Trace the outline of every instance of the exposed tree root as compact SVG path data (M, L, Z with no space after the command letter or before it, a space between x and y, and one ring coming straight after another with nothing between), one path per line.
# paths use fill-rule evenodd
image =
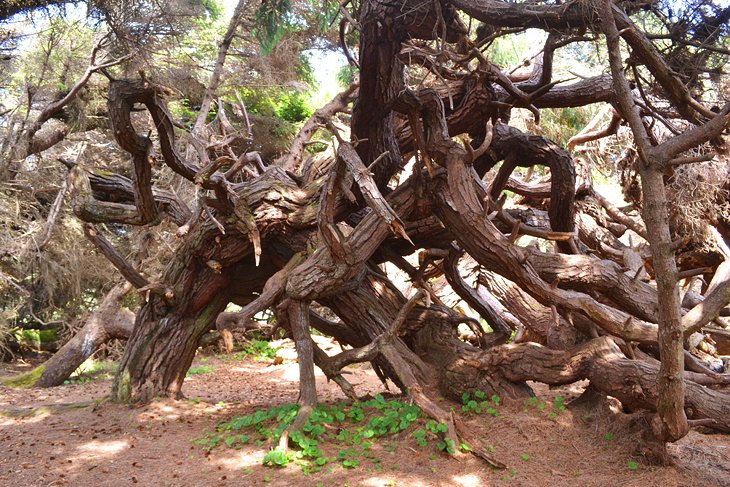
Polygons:
M328 377L338 376L343 367L355 363L374 360L380 354L390 365L412 401L427 414L438 422L445 424L447 428L445 437L455 449L460 443L459 438L471 446L477 444L460 421L431 399L430 391L435 384L428 384L422 374L425 365L420 358L408 350L397 336L419 300L423 299L426 295L424 291L419 291L404 304L391 324L383 333L366 346L342 352L332 357L321 357L319 361ZM503 464L495 459L483 449L473 446L473 453L497 468L504 468ZM343 389L348 396L352 392L347 388Z
M71 403L51 404L30 408L0 408L0 417L17 418L21 418L38 416L51 415L66 412L71 410L89 408L96 408L108 399L108 396L98 400Z
M477 376L483 374L494 375L510 382L535 381L553 385L569 384L587 378L593 388L618 399L627 407L656 411L658 396L656 380L659 368L657 363L628 359L614 339L609 337L602 337L578 346L568 351L553 350L535 343L510 344L496 347L487 352L475 350L469 359L461 359L462 351L454 359L449 377L458 369L461 376L467 373ZM687 392L685 396L687 416L694 420L710 420L703 425L725 432L730 431L730 396L703 386L691 380L686 380ZM451 397L458 397L463 390L458 386L471 381L467 380L459 382L444 381L445 385L453 384L449 390Z

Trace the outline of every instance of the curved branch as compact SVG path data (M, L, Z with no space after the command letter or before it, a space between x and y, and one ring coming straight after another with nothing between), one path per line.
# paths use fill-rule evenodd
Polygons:
M479 293L466 283L461 276L458 268L459 254L453 247L449 252L449 256L445 259L444 272L447 280L456 293L486 320L489 325L505 339L510 336L512 329L499 314L496 313L479 295Z
M659 368L657 364L626 358L614 340L608 337L603 337L584 344L571 351L555 351L534 343L501 346L490 351L491 356L488 362L510 381L534 380L552 385L567 384L582 379L589 379L592 385L603 392L617 398L624 404L635 407L656 410L659 406L660 397L657 387ZM730 398L725 394L709 389L688 379L684 399L689 417L693 419L711 419L710 427L725 432L730 432Z
M574 232L575 198L575 190L576 176L573 161L569 154L551 141L542 137L523 133L517 129L503 124L497 124L494 128L494 136L491 147L497 158L503 158L504 162L493 182L490 190L491 198L496 201L514 169L518 166L527 167L539 164L549 166L551 173L551 192L549 212L551 228L555 231L562 232ZM571 247L563 243L560 248L566 252L571 252Z
M552 5L516 3L497 0L448 0L456 7L476 19L491 25L506 27L523 27L545 29L563 29L590 26L596 16L591 2L584 0L574 1L559 5Z
M334 115L347 109L348 105L357 94L358 83L353 83L348 89L338 94L327 104L323 107L317 110L304 124L297 134L290 146L289 152L276 161L275 164L287 171L297 172L301 164L306 144L322 124L330 120Z

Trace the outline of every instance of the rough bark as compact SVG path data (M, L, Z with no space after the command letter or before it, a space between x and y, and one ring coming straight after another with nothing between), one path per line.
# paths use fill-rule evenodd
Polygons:
M562 232L572 232L574 228L575 206L575 188L576 180L574 164L569 154L552 142L542 137L522 133L518 130L503 124L497 124L494 129L495 135L491 144L492 154L497 154L497 158L503 158L504 161L490 188L490 196L496 201L515 168L519 166L528 167L539 164L549 167L551 172L551 188L549 213L551 230ZM559 247L563 252L572 253L575 245L568 242L560 242ZM479 165L479 160L474 162Z
M234 154L228 159L213 158L209 147L193 138L188 152L197 152L200 165L181 155L164 101L165 90L145 79L113 81L110 91L110 112L117 140L132 156L134 177L129 180L74 167L69 178L77 214L87 220L150 224L166 214L181 226L181 242L161 276L142 277L96 235L89 235L129 280L148 292L113 386L115 400L140 403L161 395L177 397L200 336L217 323L219 329L245 328L256 311L272 308L293 335L300 360L300 412L292 429L302 427L317 399L312 375L315 363L353 399L358 394L342 373L342 366L370 360L382 381L391 380L429 414L448 424L448 438L468 438L468 433L430 398L436 389L455 399L464 391L479 389L517 400L531 393L527 379L558 385L588 378L594 387L632 406L658 411L657 436L664 441L680 438L689 426L686 417L715 420L717 429L727 430L726 395L702 389L699 384L718 384L717 377L685 372L681 324L694 331L726 307L728 284L722 267L701 305L688 313L683 323L677 283L678 276L667 219L663 176L669 160L719 134L728 124L728 108L708 117L671 82L658 81L703 124L659 145L647 131L625 78L618 44L621 19L609 1L599 17L593 3L582 0L561 5L532 5L483 0L394 4L372 0L363 2L359 11L361 80L353 110L351 140L346 142L332 117L348 105L354 86L305 123L288 155L269 167L255 154ZM645 228L591 192L589 176L577 183L575 160L549 139L523 133L505 123L513 106L527 107L539 120L539 108L611 100L631 127L641 160ZM528 79L512 79L487 60L467 36L454 6L495 25L551 29L541 69ZM552 83L551 57L558 41L556 31L581 26L607 33L612 73L565 86ZM149 159L153 144L131 125L134 104L143 104L154 121L164 162L201 191L195 212L153 187ZM444 306L429 279L443 273L457 295L501 333L488 336L478 333L480 349L458 339L458 324L477 322ZM628 226L651 243L657 287L639 278L642 258L617 239ZM334 135L332 157L302 166L303 149L317 127L327 127ZM500 194L506 186L530 195L525 205L549 198L548 222L531 221L538 210L506 208ZM549 166L551 181L535 187L508 181L515 166ZM310 325L354 348L330 358L311 342ZM388 260L408 272L417 291L409 299L378 266ZM444 83L424 83L412 90L404 81L406 64L423 67ZM560 254L517 245L520 234L558 242ZM637 50L653 67L655 53L628 23L622 34L636 41ZM413 174L393 189L394 175L404 167L405 155L414 156ZM477 285L469 284L459 258L479 266ZM313 302L329 307L340 321L326 320L308 309ZM503 160L490 191L481 178ZM228 177L251 163L245 182L233 184ZM417 267L402 257L420 250L427 256ZM229 301L246 304L240 313L221 313ZM654 354L659 347L661 363L636 351L636 343ZM515 344L502 345L512 328L520 330ZM472 139L461 146L452 137L466 134ZM224 133L230 125L223 113L219 120ZM629 11L639 3L623 2ZM588 132L583 139L604 135ZM618 124L615 113L609 131Z
M395 117L392 107L397 96L403 89L402 65L398 59L401 43L405 39L406 31L400 16L387 14L383 4L377 0L370 0L362 3L360 19L361 28L360 55L361 84L359 91L359 98L353 112L352 133L355 140L364 140L358 147L358 152L362 160L368 165L382 155L384 156L373 170L378 187L383 190L396 170L402 166L400 149L395 139L394 122Z
M236 276L236 264L252 258L251 245L229 244L222 250L209 247L206 240L200 240L200 236L194 235L185 244L189 251L180 255L179 259L172 261L163 275L164 287L174 290L172 296L153 293L137 315L134 331L127 344L113 387L113 398L120 402L146 402L157 396L180 397L180 390L186 373L194 357L200 337L214 326L216 318L230 301L235 300L234 293L245 296L252 294L253 290L260 290L273 271L273 265L266 259L252 272ZM216 272L206 263L212 260L221 263L223 270ZM249 244L236 235L232 240ZM214 225L211 231L217 231Z

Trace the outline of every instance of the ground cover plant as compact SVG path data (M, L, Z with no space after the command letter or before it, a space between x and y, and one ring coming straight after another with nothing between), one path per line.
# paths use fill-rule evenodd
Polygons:
M465 452L471 451L471 447L464 443L457 445L451 439L444 436L447 431L447 425L425 417L418 406L395 399L385 399L383 395L377 393L371 400L317 405L300 431L292 432L290 436L283 436L299 412L299 405L290 403L238 417L217 424L214 432L193 441L207 452L217 447L240 448L243 444L253 443L262 447L278 443L263 457L263 464L273 467L283 467L293 462L301 468L305 475L319 471L334 463L344 468L357 468L365 461L377 470L381 460L372 453L372 445L404 432L416 440L419 447L431 447L431 451L453 454L457 448ZM475 416L484 412L496 416L500 398L495 395L488 401L482 401L479 405L469 398L471 393L464 393L463 411ZM474 397L484 399L487 395L482 391L474 391ZM334 453L329 456L322 450L324 446Z

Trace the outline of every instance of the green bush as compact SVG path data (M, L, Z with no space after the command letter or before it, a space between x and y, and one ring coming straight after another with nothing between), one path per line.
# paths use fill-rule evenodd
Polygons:
M270 347L269 341L263 340L259 340L253 339L244 346L242 351L236 354L236 358L241 358L244 356L250 356L257 360L267 360L275 358L279 349L276 347Z
M312 115L314 111L309 94L290 89L284 90L278 88L272 89L251 90L246 88L240 93L249 113L265 116L273 116L292 123L304 121Z
M314 112L310 102L309 96L298 92L289 92L282 95L277 105L276 114L279 118L292 122L300 122L309 118Z

